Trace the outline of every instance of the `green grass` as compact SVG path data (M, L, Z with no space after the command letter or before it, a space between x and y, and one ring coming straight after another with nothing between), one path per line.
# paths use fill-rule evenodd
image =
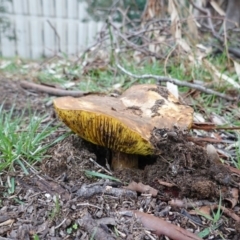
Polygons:
M202 216L208 220L211 224L211 226L206 228L200 232L198 234L199 237L204 238L213 232L220 226L219 223L220 219L222 215L221 209L222 203L222 199L220 194L220 198L217 211L215 212L212 211L212 216L211 216L207 214L202 213L198 211L198 214Z
M65 137L65 135L49 143L47 140L50 135L56 131L57 127L51 126L51 122L47 124L42 124L42 120L47 116L39 116L35 114L30 114L27 118L24 114L24 110L20 116L14 116L14 107L8 112L4 110L2 105L0 108L0 172L10 167L11 169L16 164L20 165L26 175L28 172L26 165L31 164L42 159L48 148Z
M67 87L68 89L88 91L107 92L111 90L113 85L120 83L123 89L130 87L133 83L155 83L155 80L147 79L134 79L130 77L118 70L115 64L107 66L103 69L99 69L94 64L91 69L91 62L87 73L83 75L84 67L77 62L73 62L66 57L63 58L49 61L38 61L39 66L37 69L36 65L29 61L22 61L18 59L0 59L0 65L3 72L18 74L30 77L37 79L41 82L52 84L58 84L63 87ZM131 72L139 75L143 74L166 75L170 77L185 81L189 81L195 79L213 84L209 88L215 88L215 90L223 91L229 88L229 84L223 81L220 83L212 83L213 77L211 72L209 72L207 68L202 65L198 66L190 64L186 57L185 58L181 57L170 58L167 60L150 62L145 60L141 63L137 64L134 59L129 57L132 53L125 55L121 55L119 61L121 65ZM228 70L228 62L225 52L223 54L208 58L208 61L212 63L220 72L225 73L229 76L234 78L237 74L230 67ZM178 89L184 92L189 89L182 87ZM113 63L117 62L114 59Z
M60 201L58 196L56 195L54 198L54 203L55 203L54 207L50 213L49 216L50 221L52 221L57 217L59 216L61 209Z
M16 58L0 58L0 69L2 72L13 73L18 73L19 71L20 70L18 65L19 65Z
M65 57L52 62L46 63L37 71L33 71L33 73L37 79L43 82L51 84L54 83L71 90L77 90L99 92L107 93L112 91L115 84L119 84L120 88L119 90L124 90L136 83L155 83L155 80L151 79L135 79L130 77L123 73L114 65L111 67L107 67L104 69L99 69L94 66L88 70L87 74L82 74L84 67L77 62L73 62ZM187 59L182 57L170 58L166 61L155 61L151 62L147 61L137 64L133 59L126 55L122 55L119 60L120 64L126 69L131 72L139 75L146 74L150 74L163 76L164 75L184 81L190 81L194 79L208 83L207 87L222 92L234 88L227 83L223 81L217 82L213 81L213 75L207 68L202 65L191 65ZM198 104L200 103L208 115L213 112L226 117L227 114L228 121L232 122L235 118L233 113L229 113L226 111L225 104L220 98L207 94L202 93L197 97ZM235 73L234 68L228 67L228 60L226 54L224 53L217 55L208 57L207 60L213 64L220 72L225 73L230 77L234 77ZM27 64L25 61L24 65L17 65L19 72L23 72ZM186 87L179 87L179 92L186 92L190 89ZM16 60L12 59L13 68L16 69ZM195 107L196 111L200 109Z
M106 69L98 69L95 65L91 68L91 63L88 71L86 74L82 74L84 67L77 62L74 62L66 58L59 59L49 62L46 61L37 71L33 68L31 71L31 66L36 66L33 64L14 59L10 60L11 59L2 59L3 65L7 60L8 64L3 71L16 71L18 68L18 73L24 75L27 69L30 75L34 74L33 78L37 79L41 82L52 84L57 84L67 89L107 93L113 91L113 87L116 83L120 86L119 90L123 91L136 83L144 84L145 83L155 83L155 79L137 79L130 77L123 73L114 65L110 67L106 66ZM150 62L145 60L141 63L136 63L133 58L129 58L130 54L119 56L119 62L125 69L135 74L141 75L143 74L164 75L184 81L190 81L194 79L210 84L206 87L222 92L234 88L224 81L216 82L213 81L213 75L207 68L202 65L196 65L190 64L186 57L185 58L181 57L170 58L166 61L156 61ZM195 110L199 112L199 103L209 117L211 113L215 113L226 118L228 122L234 122L238 113L234 114L234 110L230 112L226 110L225 104L223 100L212 95L201 93L197 98ZM229 66L227 57L225 53L217 55L210 56L206 59L210 62L221 72L224 73L233 78L236 74L233 68ZM190 89L186 87L179 87L179 92L186 92Z
M77 223L73 223L75 224L69 225L71 226L67 228L67 234L72 234L72 232L77 230L79 227Z
M85 175L88 177L98 177L104 179L108 179L114 181L122 183L121 182L121 180L117 178L104 174L93 171L85 170Z
M234 166L238 169L240 169L240 134L238 134L238 141L236 143L235 149L236 153L236 157L235 159L233 158L231 159Z
M34 240L40 240L39 236L36 234L34 234L33 237Z

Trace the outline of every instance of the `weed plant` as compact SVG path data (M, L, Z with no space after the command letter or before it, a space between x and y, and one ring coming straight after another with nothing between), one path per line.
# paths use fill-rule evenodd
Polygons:
M26 168L26 163L32 164L37 161L41 160L49 147L59 141L65 137L65 135L58 138L52 142L49 142L49 136L57 130L57 126L52 126L52 121L47 124L42 124L43 119L47 116L42 116L40 117L36 114L31 114L26 117L26 111L23 111L20 115L16 115L13 107L8 111L4 110L3 105L0 108L0 172L7 168L12 167L16 164L19 164L25 173L28 174L28 170Z

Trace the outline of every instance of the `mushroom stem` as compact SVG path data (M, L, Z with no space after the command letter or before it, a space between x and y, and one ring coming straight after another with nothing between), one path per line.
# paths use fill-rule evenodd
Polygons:
M138 168L138 155L123 153L125 152L113 151L112 152L112 161L111 165L114 170L118 169L131 168Z

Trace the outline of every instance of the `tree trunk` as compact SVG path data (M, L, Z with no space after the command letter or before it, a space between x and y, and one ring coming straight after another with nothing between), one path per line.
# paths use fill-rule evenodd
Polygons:
M226 28L229 29L236 27L240 27L240 0L229 0L227 6L226 15L226 19L231 21L227 21L226 24Z

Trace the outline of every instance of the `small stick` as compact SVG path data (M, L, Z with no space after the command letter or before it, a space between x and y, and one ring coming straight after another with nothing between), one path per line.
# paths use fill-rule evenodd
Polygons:
M102 207L99 207L99 206L88 203L77 203L77 206L83 206L96 208L102 210Z
M54 228L55 230L62 226L67 219L65 217L64 220L58 225Z
M90 161L96 165L101 169L110 175L112 175L112 173L100 165L95 161L91 158L89 158Z
M52 29L53 29L54 33L58 40L58 51L61 52L62 52L61 49L61 45L60 47L61 43L61 39L56 29L53 25L48 19L47 22Z
M89 92L75 91L67 90L57 89L50 87L44 86L37 84L26 81L20 81L20 86L25 89L30 89L38 92L42 92L57 96L66 96L81 97L85 95L89 94Z
M158 83L159 84L161 82L169 82L179 86L189 87L190 88L198 90L205 93L210 94L226 99L230 101L236 101L237 99L218 92L207 88L203 86L196 84L190 83L176 79L163 76L154 75L150 74L139 75L133 74L122 67L121 65L117 64L117 67L123 72L128 75L137 79L155 79Z

